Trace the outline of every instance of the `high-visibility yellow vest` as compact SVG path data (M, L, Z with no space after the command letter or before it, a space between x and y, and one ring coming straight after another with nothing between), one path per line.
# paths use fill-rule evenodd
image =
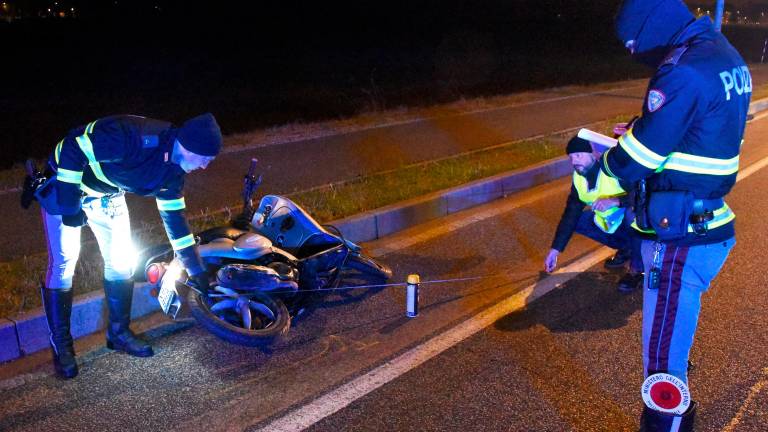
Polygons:
M598 174L596 183L594 189L589 189L588 179L574 171L573 176L573 183L580 200L587 205L591 205L597 200L601 198L608 198L621 196L626 194L617 179L606 175L600 170ZM614 233L622 223L624 217L625 209L620 207L613 207L603 211L595 211L594 221L597 226L603 231L610 234Z

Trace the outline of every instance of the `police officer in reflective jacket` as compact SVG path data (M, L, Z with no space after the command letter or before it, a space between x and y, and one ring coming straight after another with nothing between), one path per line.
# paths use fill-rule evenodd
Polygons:
M619 38L635 59L655 69L647 89L642 116L619 140L619 145L606 152L601 160L604 173L624 181L638 182L635 206L636 228L650 237L641 244L645 271L642 338L644 373L647 378L640 392L645 391L661 380L672 384L678 390L644 393L645 408L641 420L643 431L693 431L695 405L687 391L687 362L699 315L702 295L721 268L734 244L734 214L723 199L735 184L752 87L749 71L744 61L723 35L715 31L708 16L696 20L681 0L624 0L617 16L616 27Z
M49 160L46 169L51 180L37 191L37 199L40 203L49 253L48 268L41 291L49 328L54 364L57 374L64 378L72 378L78 373L70 327L72 303L72 280L80 249L80 232L83 225L89 225L97 240L104 262L104 287L110 321L106 333L107 347L141 357L154 355L151 346L136 337L129 328L133 286L132 276L135 257L132 246L129 218L124 193L129 192L155 198L170 243L194 281L204 290L208 288L208 278L184 214L185 202L183 195L184 175L197 169L205 169L218 153L222 144L221 132L212 114L205 114L188 120L178 129L170 123L138 116L115 116L103 118L72 130L59 142Z

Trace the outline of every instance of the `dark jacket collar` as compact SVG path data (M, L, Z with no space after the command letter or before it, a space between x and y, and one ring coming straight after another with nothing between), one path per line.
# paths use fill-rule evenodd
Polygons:
M674 39L672 45L676 47L686 44L701 34L714 30L713 23L712 21L707 15L692 22L683 29Z

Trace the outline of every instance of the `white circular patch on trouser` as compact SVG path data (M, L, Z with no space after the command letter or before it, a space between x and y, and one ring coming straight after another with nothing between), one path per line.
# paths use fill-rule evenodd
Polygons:
M643 400L648 408L658 411L677 415L681 415L686 412L691 404L691 399L688 387L682 380L672 375L664 373L658 373L649 376L644 382L641 388L641 392Z

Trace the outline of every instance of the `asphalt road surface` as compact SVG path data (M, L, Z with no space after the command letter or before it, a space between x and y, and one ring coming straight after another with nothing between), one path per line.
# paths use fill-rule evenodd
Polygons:
M550 98L492 110L453 115L371 129L345 134L227 153L219 156L207 170L189 175L185 191L189 214L206 208L215 209L240 202L243 175L251 158L258 158L265 179L259 193L287 193L396 168L408 164L435 159L539 135L639 112L645 89L644 81L632 81L620 89L579 95L560 94L554 89ZM21 210L17 193L0 194L4 222L0 227L0 261L46 251L38 212ZM134 227L142 227L141 222L160 223L154 199L128 196ZM768 82L768 67L752 67L754 86Z
M434 337L472 321L477 314L528 287L545 285L553 279L539 273L569 187L567 178L365 245L371 250L391 252L380 258L394 268L396 282L415 272L425 280L486 276L476 280L422 286L421 314L412 320L405 317L404 291L401 287L332 296L295 322L287 338L267 351L233 346L210 335L193 323L173 323L155 315L138 324L157 349L154 357L140 360L103 348L103 333L77 342L82 374L75 380L61 381L53 376L46 351L0 367L0 431L164 430L253 431L268 427L324 395L337 404L336 392L352 380L364 379L406 351L430 344ZM472 430L547 431L636 431L641 404L640 311L642 294L619 295L614 288L620 274L595 265L549 292L525 309L510 313L409 371L379 382L375 390L341 404L330 416L303 419L312 431ZM699 431L764 431L768 422L768 361L764 353L768 341L765 245L768 241L762 214L768 207L768 169L761 169L739 182L727 200L737 215L737 246L706 296L692 359L697 368L690 375L692 395L699 403ZM749 125L741 163L742 171L768 156L768 119ZM577 235L561 258L561 267L604 250Z

